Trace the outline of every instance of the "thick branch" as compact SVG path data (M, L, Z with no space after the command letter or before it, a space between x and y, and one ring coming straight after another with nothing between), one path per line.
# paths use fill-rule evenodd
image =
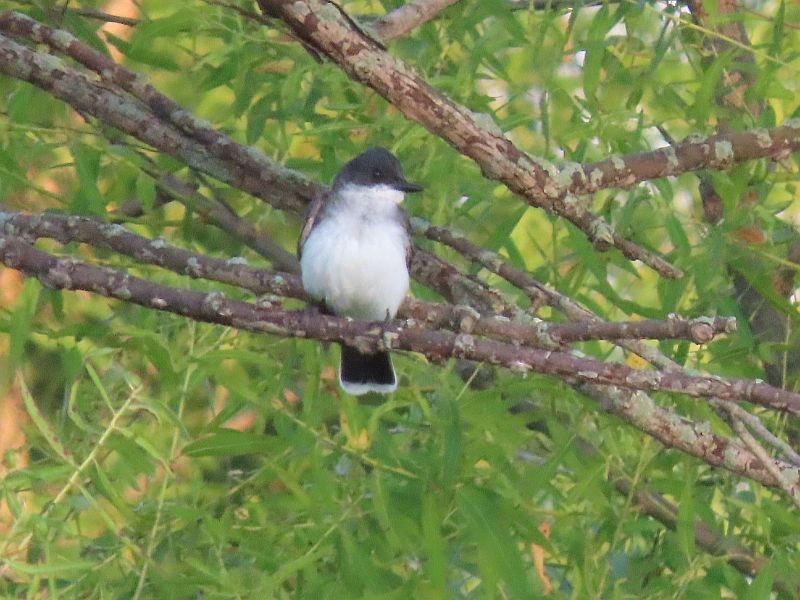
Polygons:
M299 214L306 206L285 179L276 178L274 170L266 169L258 174L243 169L211 152L199 141L187 136L173 125L166 124L134 100L108 86L92 80L82 73L70 67L54 56L34 51L13 41L4 35L0 35L0 72L33 84L66 102L79 112L99 118L103 122L139 139L159 150L184 162L189 166L245 191L278 207Z
M143 75L132 72L63 30L55 30L20 13L7 12L0 14L0 30L12 35L22 36L44 44L69 56L98 75L105 82L117 86L139 100L152 111L155 116L166 120L201 143L205 151L228 165L235 181L255 179L263 189L261 194L253 193L249 186L243 189L277 207L297 212L321 190L318 186L298 172L288 169L266 157L257 149L239 144L227 135L221 133L154 88ZM193 164L187 163L229 183L231 182ZM290 207L285 204L295 202L297 198L302 199L299 206ZM27 80L42 88L40 77L36 81ZM61 98L71 104L69 98Z
M229 299L220 293L204 293L167 287L110 269L92 266L70 258L59 258L40 251L17 237L0 233L0 262L38 278L46 285L60 289L80 289L189 317L197 320L288 337L308 337L323 341L342 342L368 352L394 349L420 352L433 361L461 358L503 366L519 373L535 372L559 377L571 382L580 382L645 390L673 391L695 397L711 396L732 400L746 400L778 410L800 415L800 395L753 381L636 370L621 364L606 363L561 352L520 347L491 340L475 339L472 335L419 329L394 323L365 323L304 311L287 311L274 307L267 308Z
M567 188L570 193L585 194L612 187L629 187L639 182L701 169L726 169L738 163L759 158L781 158L800 149L800 119L789 119L782 126L769 129L763 128L742 132L732 132L710 136L706 138L694 136L679 144L651 151L610 158L582 167L571 174Z
M480 118L435 91L422 81L409 66L391 57L375 42L363 34L346 15L335 10L322 10L331 5L321 0L290 2L286 0L261 0L261 5L280 15L300 38L333 60L354 79L371 87L400 109L406 116L417 121L477 162L487 176L500 180L531 203L570 219L594 240L611 240L629 257L643 260L664 274L675 277L678 273L672 266L659 263L645 252L611 232L607 225L589 213L572 195L587 193L608 187L627 187L641 181L703 168L727 168L735 163L756 158L777 157L800 148L800 123L789 121L782 127L716 136L706 139L688 141L675 147L611 158L591 165L566 164L558 167L524 155L485 117Z

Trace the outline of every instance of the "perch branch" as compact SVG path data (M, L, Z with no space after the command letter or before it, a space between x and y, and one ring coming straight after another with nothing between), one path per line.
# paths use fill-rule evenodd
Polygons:
M452 356L461 356L474 360L489 360L519 370L531 353L537 353L546 364L553 356L559 361L568 358L569 367L555 365L554 374L564 375L564 368L586 378L589 373L578 371L579 366L569 361L572 357L553 352L533 351L507 346L502 356L495 351L505 346L492 342L478 342L467 336L402 327L394 324L374 324L350 321L307 311L287 311L271 306L260 306L229 299L219 292L205 293L159 285L109 268L88 265L72 258L59 258L38 250L20 238L0 233L0 262L38 278L46 285L59 289L81 289L194 319L259 332L288 336L313 337L320 340L343 341L363 348L392 347L421 351L433 360L442 360ZM597 400L602 408L652 435L667 445L678 448L713 465L722 467L770 486L777 486L776 480L751 453L728 440L712 433L707 424L694 423L654 404L646 394L586 383L581 389ZM775 464L788 478L797 477L798 468L776 460ZM580 366L588 366L595 361L583 360ZM711 379L718 384L726 385L725 381ZM694 378L700 382L710 378Z
M492 340L476 339L472 335L420 329L396 323L366 323L305 311L286 311L276 307L265 308L228 298L218 292L206 293L171 288L108 268L93 266L71 258L59 258L38 250L18 237L0 234L0 262L38 278L46 285L59 289L80 289L131 302L153 309L176 313L197 320L286 337L307 337L319 340L345 343L367 352L395 349L420 352L433 361L461 358L502 366L523 374L531 371L559 377L573 383L580 382L642 390L678 392L693 397L715 397L731 400L745 400L781 411L800 415L800 395L754 381L708 376L693 376L677 373L637 370L618 363L609 363L556 351L521 347Z
M299 278L295 274L275 272L250 266L240 256L225 260L190 252L169 244L161 238L152 240L136 234L118 224L107 223L94 218L54 213L30 214L3 210L0 205L0 229L7 234L20 236L27 240L49 237L62 243L79 242L106 249L131 257L143 264L155 265L189 277L209 280L242 288L257 293L308 300ZM531 324L512 321L506 318L480 315L470 307L438 304L407 298L398 316L433 326L538 347L557 348L562 344L578 341L627 337L662 339L687 338L702 344L708 342L717 334L730 332L736 320L728 318L670 319L665 321L593 322L563 324L540 321Z

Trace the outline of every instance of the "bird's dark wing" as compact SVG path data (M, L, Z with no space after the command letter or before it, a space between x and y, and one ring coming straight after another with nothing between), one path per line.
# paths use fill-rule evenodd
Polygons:
M304 224L301 231L297 246L297 255L300 259L302 255L302 248L311 232L315 226L318 218L325 207L330 192L326 191L317 196L310 204L306 212Z

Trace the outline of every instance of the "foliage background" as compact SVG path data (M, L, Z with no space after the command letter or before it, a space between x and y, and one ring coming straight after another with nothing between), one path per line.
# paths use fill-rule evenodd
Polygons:
M25 432L22 446L4 446L0 552L6 564L0 590L6 597L280 598L537 597L550 580L554 597L767 598L774 574L800 571L798 516L779 493L708 467L609 417L559 380L533 375L526 378L482 367L434 366L413 355L397 356L402 388L385 402L360 403L339 393L335 381L336 349L313 342L239 333L80 293L53 291L4 271L2 282L0 385L7 399L3 427L9 437ZM762 330L750 329L731 275L736 272L791 324L797 310L770 286L794 239L796 163L751 162L710 176L725 205L725 220L713 226L705 221L694 174L595 195L592 206L619 231L660 252L687 273L680 281L666 281L612 253L598 254L576 229L518 201L504 187L482 178L477 167L328 64L318 64L275 22L263 25L211 0L140 1L137 26L101 32L102 23L48 2L1 1L0 5L57 24L150 78L157 88L235 138L320 181L329 182L338 166L369 145L388 145L427 192L406 202L409 213L451 225L608 319L663 318L670 313L736 315L741 331L702 348L683 342L661 342L661 350L679 362L721 375L765 378L764 362L780 365L780 383L796 389L790 325L781 340L759 340ZM390 47L438 88L476 112L490 113L519 146L536 156L582 162L664 145L662 129L675 139L726 127L774 126L797 114L800 6L771 1L736 13L751 38L748 99L765 103L760 113L723 108L716 100L737 51L711 53L714 30L694 23L684 5L625 1L569 10L511 10L504 0L465 0ZM260 258L175 203L160 207L141 155L117 134L86 122L59 101L25 83L0 80L0 201L10 207L103 215L135 198L147 208L145 216L126 220L135 231L218 256ZM696 548L693 525L696 516L770 559L753 583L725 560ZM202 185L286 246L294 248L298 221L215 181ZM619 494L609 475L619 471L663 494L680 506L673 531L637 511L631 494ZM656 398L725 432L727 426L703 402L657 393ZM134 273L201 290L209 285L115 259ZM353 15L380 15L400 2L345 2ZM632 361L602 341L583 344L586 353ZM769 426L792 439L797 425L767 414ZM174 159L150 152L160 171L186 172ZM536 573L532 543L544 549L546 577ZM71 252L112 262L110 255L73 244ZM69 9L110 9L100 2L70 2ZM470 266L499 288L514 293L505 283ZM433 292L415 286L415 296L435 299ZM427 243L456 263L459 255Z

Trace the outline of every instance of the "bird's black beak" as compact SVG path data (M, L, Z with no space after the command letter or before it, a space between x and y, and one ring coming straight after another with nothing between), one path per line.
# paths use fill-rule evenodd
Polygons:
M423 191L424 188L421 185L403 180L395 183L391 186L398 190L407 193L414 193Z

